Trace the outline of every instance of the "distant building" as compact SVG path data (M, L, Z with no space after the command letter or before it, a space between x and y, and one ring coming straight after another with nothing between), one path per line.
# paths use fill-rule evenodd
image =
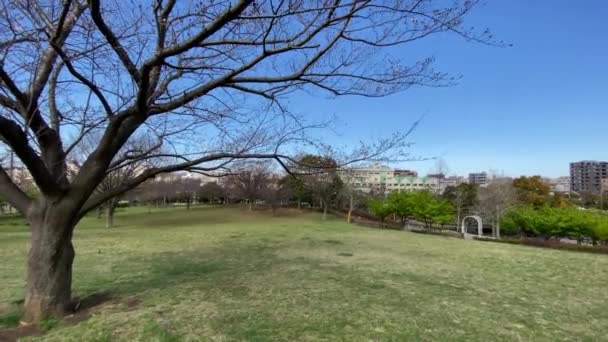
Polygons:
M157 176L156 180L166 182L176 181L180 179L194 180L198 180L201 185L209 182L218 181L217 177L213 177L209 175L188 171L175 171L175 172L164 174Z
M604 161L580 161L576 162L570 163L570 173L571 191L578 192L599 194L602 187L602 180L608 178L608 162Z
M389 193L395 191L409 191L428 190L434 192L440 192L440 179L432 177L418 177L417 171L400 169L393 169L389 167L376 164L367 168L360 168L341 172L340 177L346 183L351 185L354 189L368 193Z
M608 178L604 178L603 180L602 178L601 189L602 194L607 194L608 192Z
M457 186L463 183L467 182L466 178L458 176L447 176L441 173L437 174L431 174L427 175L427 178L434 179L436 179L439 185L438 188L437 192L439 193L443 193L448 186Z
M429 174L426 176L430 178L445 179L446 177L446 175L442 173L439 173L435 174Z
M488 183L488 176L486 172L482 172L478 173L469 173L468 177L469 179L469 183L471 184L484 185Z
M445 177L442 181L442 183L446 186L444 187L451 186L457 186L464 183L467 183L467 179L465 177L459 176L448 176L450 177Z
M552 178L548 178L544 181L550 186L550 190L555 193L569 193L571 188L571 186L570 177L566 176L564 177Z

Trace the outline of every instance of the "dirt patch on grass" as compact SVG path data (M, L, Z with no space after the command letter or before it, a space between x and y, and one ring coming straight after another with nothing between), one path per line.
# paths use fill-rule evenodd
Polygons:
M23 337L32 336L39 336L45 333L45 331L33 325L29 325L25 326L21 326L14 328L0 330L0 342L14 342Z
M12 305L6 304L0 304L0 315L3 314L4 314L12 310Z
M94 314L110 307L122 307L129 311L133 310L139 306L142 301L138 298L134 297L120 298L113 297L108 293L98 293L82 298L75 298L73 313L66 316L58 323L63 326L68 325L74 325L91 318ZM17 327L4 329L0 329L0 342L14 342L21 338L31 336L39 336L44 334L48 331L36 325L22 325Z

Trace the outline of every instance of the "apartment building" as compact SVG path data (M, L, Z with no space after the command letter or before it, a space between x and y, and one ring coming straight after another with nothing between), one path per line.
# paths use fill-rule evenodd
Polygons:
M582 161L570 163L570 173L571 191L578 192L599 194L602 187L602 180L608 178L608 162L604 161L593 161L585 160L587 161Z
M602 178L601 190L602 194L608 194L608 178L604 178L603 180Z
M488 183L488 174L485 172L481 172L479 173L469 173L468 177L470 185L471 184L484 185Z

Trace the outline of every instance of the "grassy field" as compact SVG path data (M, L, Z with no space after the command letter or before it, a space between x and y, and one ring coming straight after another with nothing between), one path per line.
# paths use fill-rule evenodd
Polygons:
M358 227L333 219L323 222L317 214L287 215L280 217L223 208L174 209L154 210L148 215L145 209L132 209L118 213L116 229L104 229L102 220L87 217L77 229L75 236L76 254L74 287L75 295L83 297L103 293L113 298L95 309L92 317L78 323L48 323L50 330L44 335L25 339L36 341L438 341L608 341L608 256L461 240L442 237ZM13 324L16 319L15 304L23 298L23 276L28 233L18 220L0 221L0 327Z

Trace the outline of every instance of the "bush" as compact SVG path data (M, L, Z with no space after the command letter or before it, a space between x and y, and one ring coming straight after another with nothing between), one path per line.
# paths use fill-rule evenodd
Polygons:
M587 239L592 240L594 244L600 241L608 241L608 217L589 211L582 210L572 207L543 207L536 209L532 207L519 207L511 210L501 220L503 233L514 235L514 234L539 237L546 239L554 238L558 239L566 237L576 239L580 241Z
M446 224L454 222L454 209L449 201L433 196L431 193L424 191L419 192L396 192L392 193L384 200L373 200L368 203L368 210L376 216L382 221L390 214L395 214L401 218L401 223L404 224L411 218L424 222L427 228L431 229L434 223L439 223L442 227Z
M378 200L370 200L368 203L368 208L371 213L380 219L381 222L384 222L385 218L388 216L393 213L393 208L386 201Z

